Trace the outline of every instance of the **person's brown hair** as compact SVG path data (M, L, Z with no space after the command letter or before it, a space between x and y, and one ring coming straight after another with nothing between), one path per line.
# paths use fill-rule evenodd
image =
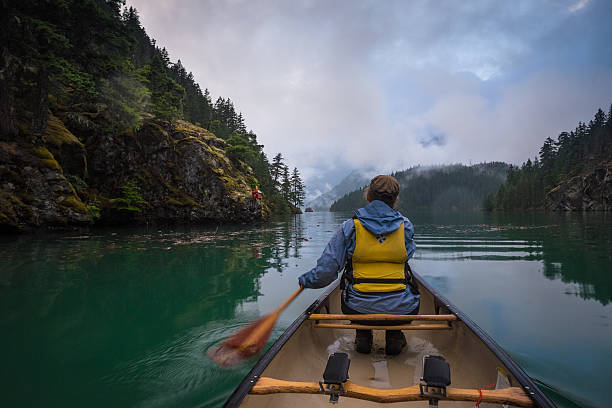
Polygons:
M367 201L379 200L384 202L392 208L394 208L397 203L400 187L398 182L394 177L386 175L378 175L371 180L370 184L365 191L365 196Z

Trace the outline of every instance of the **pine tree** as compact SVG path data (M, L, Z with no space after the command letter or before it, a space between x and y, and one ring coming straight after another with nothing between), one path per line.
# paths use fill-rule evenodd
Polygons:
M282 154L280 153L279 153L273 158L272 163L270 167L272 179L274 186L278 186L279 181L279 177L282 175L282 171L284 166Z
M281 180L280 191L282 196L286 201L291 202L291 184L289 172L289 168L285 165L282 165L281 176Z
M237 119L237 127L236 131L239 133L247 133L247 132L243 116L242 117L242 113L239 113Z
M290 181L291 187L291 200L292 204L296 207L300 207L304 204L305 194L304 185L301 179L298 169L294 167L291 177Z
M555 148L555 144L552 138L548 137L545 141L539 153L540 160L542 164L545 169L548 169L553 166L551 165L555 158L556 149Z
M599 128L604 126L606 119L606 117L604 111L600 108L599 108L594 117L593 123L593 127L595 128Z
M539 161L537 157L532 165L530 161L524 164L520 169L510 173L506 182L498 191L494 199L494 206L498 209L529 208L541 208L545 203L547 192L564 180L574 175L579 174L604 160L608 160L612 151L612 124L610 120L612 105L607 116L602 109L598 109L593 119L589 121L588 125L584 122L580 121L574 131L560 133L555 143L550 137L545 140L539 154ZM512 195L518 195L520 199L515 199Z

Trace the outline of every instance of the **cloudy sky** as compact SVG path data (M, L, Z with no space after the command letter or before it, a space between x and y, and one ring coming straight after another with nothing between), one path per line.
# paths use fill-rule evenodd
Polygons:
M612 2L607 0L490 1L226 0L128 0L139 12L144 27L158 45L166 47L173 61L180 59L204 89L208 87L213 97L230 97L255 132L269 157L281 151L289 167L298 166L313 193L333 185L353 169L373 169L381 172L404 169L417 164L472 163L484 161L505 161L518 164L536 155L544 139L574 128L580 120L589 121L599 106L606 110L612 102Z

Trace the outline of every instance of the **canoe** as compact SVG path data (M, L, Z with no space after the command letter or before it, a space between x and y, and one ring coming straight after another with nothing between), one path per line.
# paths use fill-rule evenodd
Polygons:
M293 322L262 356L225 403L224 407L329 407L330 395L324 394L325 388L339 394L339 403L351 407L374 407L393 402L393 407L427 407L429 397L421 392L424 356L441 356L450 366L450 383L438 403L451 407L472 407L479 401L481 407L501 407L505 401L511 406L540 407L551 407L555 406L530 378L489 335L415 273L421 296L419 316L402 316L406 323L393 328L402 328L408 344L398 356L384 355L384 330L375 330L372 354L361 354L354 351L355 327L368 327L368 319L385 320L390 315L364 315L362 321L347 320L345 315L341 315L339 279L335 282ZM337 386L320 384L330 356L335 353L346 353L350 360L347 382L343 383L342 392L333 391Z

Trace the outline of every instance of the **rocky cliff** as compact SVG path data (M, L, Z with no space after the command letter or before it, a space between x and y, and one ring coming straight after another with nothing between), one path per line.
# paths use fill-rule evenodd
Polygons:
M14 137L0 137L0 231L16 231L40 228L52 229L85 226L97 223L125 223L163 222L174 223L246 222L265 218L269 211L264 201L253 200L250 193L251 187L257 183L249 166L239 161L229 159L225 152L226 142L206 130L184 121L164 122L149 116L138 131L111 132L88 131L88 124L94 123L85 112L74 118L57 112L57 116L49 114L44 134L33 136L27 125L21 125L19 135Z
M553 189L547 194L546 201L546 208L555 211L607 211L612 210L612 161L601 163L591 170L571 178L565 181Z

